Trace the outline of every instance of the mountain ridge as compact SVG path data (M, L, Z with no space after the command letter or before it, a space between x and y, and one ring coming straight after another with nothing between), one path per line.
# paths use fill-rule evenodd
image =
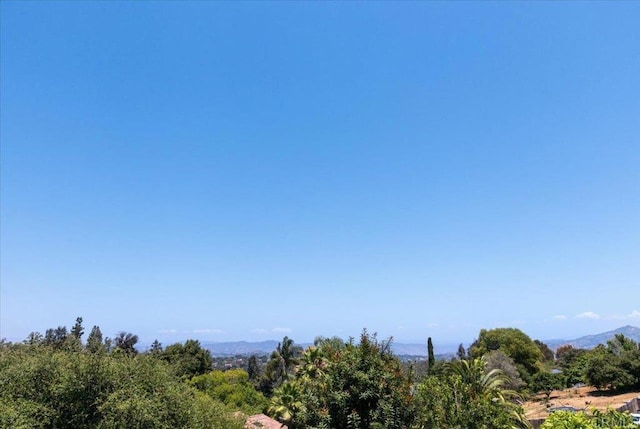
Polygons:
M621 334L637 342L640 342L640 328L630 325L626 325L610 331L596 334L587 335L571 340L556 339L544 341L549 347L554 350L563 345L570 345L576 348L590 349L595 347L600 344L606 344L608 340L613 339L617 334Z
M256 342L246 341L216 342L209 342L203 343L203 347L209 350L213 356L255 355L267 355L276 349L279 341L275 340L265 340ZM595 334L587 335L570 340L560 339L554 339L542 341L554 350L563 345L570 345L577 348L593 348L600 344L606 344L607 341L614 338L616 334L622 334L640 343L640 328L630 325L626 325L613 330ZM426 340L424 344L416 343L400 343L392 342L392 350L397 355L426 356L427 354ZM456 352L457 348L457 344L435 344L435 349L438 354L451 354ZM306 348L313 343L300 343L296 345Z

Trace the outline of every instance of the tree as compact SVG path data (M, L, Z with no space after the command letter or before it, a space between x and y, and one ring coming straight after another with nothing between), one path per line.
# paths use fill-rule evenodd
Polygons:
M623 370L630 376L630 380L633 379L633 388L640 388L640 349L634 349L636 350L631 350L625 353L621 356L620 365Z
M242 429L244 424L233 416L221 403L199 392L174 376L165 362L145 355L122 359L116 355L85 353L70 349L59 350L49 347L28 347L23 346L0 351L0 428L29 429L69 428L78 429L152 428L165 429L211 429L215 428Z
M282 359L282 362L284 366L284 371L283 375L285 379L287 379L299 361L299 358L302 352L301 347L294 345L294 341L286 336L283 339L282 343L279 343L276 350L279 355Z
M362 429L376 427L382 427L390 429L399 429L409 426L413 418L413 412L411 402L410 386L402 371L400 363L391 350L391 340L379 342L375 334L370 336L365 329L360 337L360 343L356 345L351 340L328 367L328 410L332 428L353 428Z
M549 416L540 427L542 429L594 429L593 425L584 413L577 413L562 411L556 411Z
M498 397L504 401L504 394L503 387L508 380L502 371L498 368L487 370L485 357L469 360L456 360L449 362L446 368L446 374L458 376L468 387L469 394L472 399L479 397Z
M90 353L94 353L105 352L106 348L103 342L103 336L99 326L93 326L87 340L85 347L86 351Z
M513 360L500 350L496 350L485 355L486 365L486 370L489 371L493 369L499 369L506 376L508 380L505 379L504 388L508 390L518 391L524 387L525 383L521 378Z
M616 355L620 356L626 353L631 352L638 349L638 343L622 334L616 334L613 339L607 341L607 349L612 353Z
M570 387L585 382L584 377L587 361L587 356L588 352L584 349L574 348L570 345L564 345L566 346L559 347L556 352L556 363L562 370L562 377L564 381L564 387Z
M60 326L55 329L47 329L43 342L44 345L50 346L56 349L60 349L64 348L68 335L67 328L64 326Z
M130 333L123 332L119 332L114 341L115 349L120 352L126 355L130 356L134 356L138 353L135 347L138 341L138 336L134 334Z
M203 374L211 370L212 366L212 359L211 352L201 346L198 340L189 339L183 344L177 343L167 346L160 356L171 364L175 371L176 375L183 378L190 378L197 375Z
M457 350L456 357L461 360L467 358L467 352L465 349L465 348L462 343L460 343Z
M267 399L253 387L249 380L247 372L240 369L235 369L226 371L213 371L194 377L187 383L214 399L223 403L233 409L239 409L249 414L256 414L264 411L268 404Z
M545 395L545 402L548 402L551 394L554 390L561 389L563 386L562 380L559 375L553 374L549 372L544 371L536 374L533 378L532 388L534 392L543 392Z
M274 389L278 387L291 377L302 353L301 347L295 345L293 340L285 336L282 342L278 344L276 350L271 355L266 365L259 384L259 390L263 392L266 396L270 396Z
M24 342L24 344L35 346L36 345L40 345L44 342L44 338L41 333L37 332L31 332L27 337Z
M256 382L260 378L261 372L257 357L256 355L251 355L248 360L248 369L247 367L248 377L249 381Z
M275 390L267 411L271 415L276 419L291 429L296 429L305 427L297 418L301 413L304 406L301 400L302 396L302 390L298 383L294 381L290 381L285 383Z
M84 333L84 329L82 325L83 319L82 317L78 317L76 318L76 322L74 325L71 330L70 335L74 338L79 342L81 341L81 338Z
M589 415L583 412L574 412L558 411L551 414L540 427L542 429L633 429L637 427L633 423L630 415L613 410L609 410L605 412L594 410L593 414Z
M513 328L497 328L490 330L482 329L477 340L470 346L469 353L472 358L478 358L491 351L500 350L513 359L520 373L521 378L529 384L533 375L540 371L543 357L542 353L533 340L519 329Z
M534 340L534 342L539 349L545 362L553 362L554 360L554 353L546 344L539 340Z
M584 375L587 383L595 387L599 390L604 389L610 389L612 390L633 385L635 380L632 375L628 374L622 367L622 357L612 353L602 346L598 346L587 354L586 365Z
M569 353L570 351L575 350L573 346L569 344L564 344L566 345L559 346L556 350L555 356L556 360L560 361L564 358L565 354Z
M163 352L163 348L161 343L156 339L153 342L150 347L149 353L155 356L159 355Z
M435 364L435 358L433 345L431 337L428 337L428 343L427 341L428 349L428 364L427 375L431 375L431 372Z
M414 427L418 429L461 429L508 429L528 427L522 408L510 401L512 393L502 389L507 378L497 369L487 370L483 357L472 360L456 360L448 363L444 374L436 377L427 377L419 384L415 395L416 413L416 421Z
M403 372L399 361L391 352L390 341L378 341L375 334L370 335L364 330L357 345L352 339L347 344L335 339L319 339L315 341L316 346L305 351L294 375L275 390L269 413L294 428L361 429L379 428L398 429L409 428L413 418L413 410L411 398L411 387Z
M309 379L321 379L326 376L326 372L329 362L322 349L322 348L312 346L303 352L300 365L297 370L297 377Z

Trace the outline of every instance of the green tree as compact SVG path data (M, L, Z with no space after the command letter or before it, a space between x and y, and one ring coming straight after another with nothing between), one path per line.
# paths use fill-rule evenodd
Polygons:
M60 326L55 329L51 328L46 330L43 342L44 345L49 346L55 349L64 349L67 343L68 333L66 326Z
M629 376L629 380L633 386L629 386L637 389L640 388L640 349L634 349L636 350L631 350L623 354L620 359L620 366Z
M613 410L609 410L605 412L595 410L591 416L583 412L574 412L558 411L551 414L540 427L540 429L633 429L638 427L632 423L631 417L627 414Z
M295 345L293 340L285 336L282 342L278 344L276 351L282 359L282 362L284 366L284 370L283 375L286 380L292 374L295 367L298 364L302 351L301 347Z
M628 386L633 385L634 381L633 376L627 373L622 367L622 357L612 353L602 346L598 346L587 354L585 371L584 376L588 384L594 386L599 390L608 389L612 390Z
M248 360L248 364L247 371L249 380L253 383L257 382L259 380L261 373L260 365L259 365L257 355L251 355Z
M271 354L261 378L258 389L268 396L271 396L273 390L281 385L292 376L295 368L299 361L302 351L301 347L295 345L293 340L285 336L282 342L278 344L276 350Z
M211 370L213 361L210 351L201 346L198 340L189 339L184 344L177 343L167 346L165 350L160 354L161 358L170 363L178 376L187 379L197 375L203 374Z
M584 413L577 413L562 411L558 411L551 414L540 427L540 429L594 429L593 424Z
M548 401L552 392L563 387L563 383L561 378L559 375L550 373L551 372L542 371L533 376L532 389L535 392L541 392L545 394L545 399L548 403Z
M379 342L375 334L370 336L365 329L360 338L360 343L356 345L352 341L348 343L328 369L328 410L333 428L349 428L367 429L376 426L391 429L409 427L413 417L410 388L408 381L404 376L400 363L391 351L391 340Z
M87 338L87 342L86 343L85 348L89 353L93 353L106 352L106 347L103 343L103 336L99 326L93 326L92 330Z
M84 329L82 325L83 319L82 317L77 317L74 325L71 330L70 335L74 338L79 342L80 342L82 337L84 333Z
M428 364L427 375L431 375L432 370L435 365L435 357L433 345L431 337L428 337L427 347L428 349Z
M595 429L637 429L637 426L633 422L632 418L628 413L624 413L611 409L604 411L597 410L593 410L591 418Z
M507 379L499 369L487 370L483 357L472 360L458 360L448 363L445 373L436 377L427 377L417 387L415 396L416 412L415 429L507 429L528 427L522 408L510 401L513 394L502 389Z
M189 384L212 398L221 402L233 409L239 409L249 414L256 414L264 411L268 405L268 401L261 393L256 390L250 382L246 371L239 369L225 371L213 371L193 377L189 382Z
M562 370L562 377L565 387L571 387L577 384L586 382L584 375L586 370L587 360L587 350L584 349L574 348L570 345L566 345L557 349L556 354L556 363Z
M478 358L494 350L500 350L513 359L520 373L521 378L527 383L531 382L531 377L541 370L543 357L542 353L533 340L519 329L513 328L497 328L490 330L481 329L478 339L470 346L469 353L472 358Z
M554 352L543 342L539 340L534 340L534 342L539 349L542 355L543 361L549 363L553 362L555 357Z
M275 390L269 412L293 428L360 429L378 428L401 429L410 427L413 417L413 410L410 385L402 370L399 360L391 352L390 341L379 342L375 335L369 335L365 329L357 345L353 340L346 344L338 339L316 339L316 346L305 351L294 375Z
M462 343L460 343L457 350L456 357L461 360L467 358L467 352L465 348Z
M481 357L473 360L454 360L448 363L445 372L449 375L454 375L459 377L462 382L466 385L470 396L473 399L480 397L495 397L504 400L504 395L506 391L503 388L508 379L500 369L493 369L487 370L485 357Z
M244 426L243 422L233 417L230 411L222 404L208 397L200 396L197 391L175 377L166 363L146 355L135 356L125 359L104 353L83 353L70 349L22 345L0 350L0 428L83 429L121 428L196 429L240 429Z
M298 382L292 380L284 384L275 390L268 409L269 414L289 428L295 429L307 427L299 421L304 406L302 400L302 390Z
M24 341L24 344L30 345L34 346L43 344L44 340L44 338L42 334L38 332L31 332Z
M134 334L130 333L123 332L119 332L114 341L115 350L128 356L134 356L138 353L135 347L138 341L138 336Z
M158 356L162 354L163 350L162 344L156 339L155 339L153 343L151 345L149 351L149 353L155 356Z
M620 356L638 349L638 343L622 334L616 334L613 339L607 341L607 350L616 355Z

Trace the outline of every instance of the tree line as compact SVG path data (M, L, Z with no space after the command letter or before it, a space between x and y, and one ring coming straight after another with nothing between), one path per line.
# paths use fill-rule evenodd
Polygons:
M0 342L0 428L211 428L238 429L244 427L243 416L264 412L292 429L310 428L325 429L505 429L529 427L521 404L524 399L541 392L548 396L552 389L583 383L602 389L623 390L640 388L640 349L635 341L619 335L605 345L589 350L561 347L554 353L543 343L514 328L482 330L474 343L467 349L460 345L456 356L448 361L436 360L431 337L426 342L428 359L423 363L403 363L391 352L391 339L381 340L364 330L358 339L318 338L305 350L286 336L264 363L255 356L248 358L246 369L212 370L212 355L196 339L164 346L156 340L146 352L136 350L138 336L122 331L112 338L104 337L98 325L92 328L85 341L81 317L70 329L63 326L47 330L44 335L33 332L21 343ZM611 412L574 415L555 412L542 428L634 428L627 414Z

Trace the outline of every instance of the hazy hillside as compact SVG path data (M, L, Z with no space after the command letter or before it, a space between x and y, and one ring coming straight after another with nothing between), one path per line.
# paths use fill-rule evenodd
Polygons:
M269 341L255 342L240 341L234 342L204 343L203 347L211 351L213 356L225 356L261 354L269 354L276 349L279 341L273 340L267 340ZM425 344L405 343L392 343L392 350L396 355L423 356L427 356L427 345L425 340ZM454 353L457 349L457 344L436 344L434 346L436 354L443 355ZM295 343L306 349L312 343Z
M271 340L266 340L268 341L254 342L241 341L235 342L205 343L203 347L211 351L213 356L223 356L246 355L257 354L255 355L269 354L276 349L279 341ZM305 347L304 343L302 346Z
M584 336L576 339L570 340L557 339L544 341L551 349L556 349L563 345L571 345L577 348L583 348L588 349L593 348L600 344L606 344L607 341L613 338L617 334L622 334L629 338L633 339L635 341L640 341L640 328L628 325L608 332Z
M636 341L640 342L640 328L628 325L607 332L585 336L579 338L566 340L564 339L553 339L544 341L550 348L555 350L560 346L568 344L578 348L584 348L589 349L601 344L605 344L617 334L622 334ZM261 354L269 354L276 349L279 341L273 340L257 342L238 341L234 342L204 343L203 347L209 349L214 356L225 356ZM426 356L427 352L426 340L424 344L412 343L392 343L392 349L396 355L422 356ZM455 353L457 349L457 344L437 344L436 342L435 347L436 354L445 355ZM303 348L307 348L312 343L299 343Z

